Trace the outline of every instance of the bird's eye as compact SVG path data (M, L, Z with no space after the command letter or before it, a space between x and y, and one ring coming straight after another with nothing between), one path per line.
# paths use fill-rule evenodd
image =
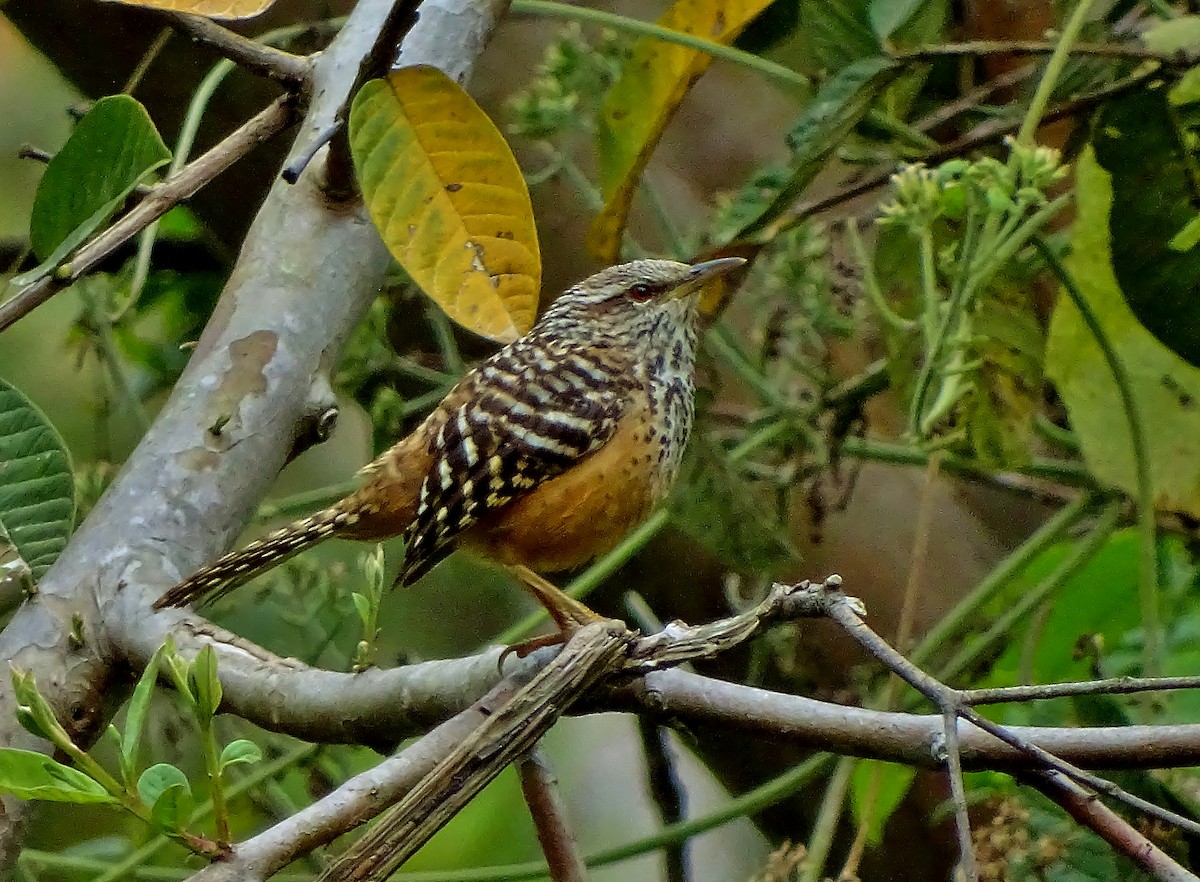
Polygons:
M632 286L629 290L629 294L632 299L639 302L645 302L652 298L654 293L649 285L639 283Z

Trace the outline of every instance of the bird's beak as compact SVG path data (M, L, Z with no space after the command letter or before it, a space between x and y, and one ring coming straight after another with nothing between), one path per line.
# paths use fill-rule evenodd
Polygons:
M746 260L739 257L728 257L706 261L692 265L688 277L670 292L672 300L698 292L713 280L729 273L745 265Z

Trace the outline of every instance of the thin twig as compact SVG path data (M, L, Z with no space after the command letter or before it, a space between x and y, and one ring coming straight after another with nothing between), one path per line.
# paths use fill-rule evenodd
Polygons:
M174 32L170 26L162 29L143 54L137 65L127 79L121 91L127 95L132 95L143 79L150 66L166 46Z
M1196 882L1197 877L1185 869L1126 821L1077 784L1057 772L1048 770L1025 778L1026 782L1037 789L1061 807L1078 822L1090 829L1144 870L1163 882Z
M549 767L540 748L535 747L518 764L518 772L524 797L535 825L537 836L545 857L552 882L587 882L587 871L575 837L566 818L566 813L558 792L557 781Z
M676 773L665 728L652 720L639 715L637 719L639 733L645 759L647 786L650 798L656 807L664 826L681 823L686 818L686 793ZM687 839L682 839L664 847L665 879L669 882L686 882L690 878Z
M943 730L945 761L951 792L951 800L954 808L955 824L959 845L959 870L968 882L978 882L979 872L971 829L961 761L961 751L958 733L958 707L947 705L943 710Z
M172 176L151 188L144 199L111 226L80 247L69 261L24 289L0 305L0 332L74 282L172 208L190 197L254 148L290 125L295 115L295 101L288 95L284 95L204 154Z
M179 32L197 42L202 43L249 72L265 76L281 83L291 91L307 87L311 75L310 65L307 59L245 37L204 17L181 12L163 11L161 15Z
M1200 676L1184 677L1139 678L1119 677L1098 680L1009 687L963 690L962 694L965 702L973 706L984 704L1032 701L1075 696L1105 694L1109 695L1185 689L1200 689Z
M943 710L948 706L955 709L958 716L1035 760L1042 766L1055 770L1080 783L1120 801L1144 814L1164 821L1196 835L1200 835L1200 823L1129 793L1111 781L1099 777L1059 758L1036 744L1021 737L1014 732L983 717L965 704L962 693L940 682L914 665L863 622L855 600L834 595L826 607L827 614L867 651ZM823 585L828 588L840 587L840 577L830 577Z
M421 0L400 0L393 5L379 30L371 50L363 57L354 83L344 104L335 118L335 123L342 123L329 142L329 149L325 160L323 189L332 199L347 199L358 192L349 145L348 128L349 108L362 85L371 79L386 76L396 62L400 43L417 19L417 9Z
M927 61L946 58L998 55L1049 55L1056 49L1058 42L1030 41L975 40L966 42L935 45L922 45L909 50L894 51L888 56L897 61ZM1069 55L1075 55L1116 59L1155 61L1167 67L1189 68L1195 64L1195 57L1185 52L1161 53L1145 47L1123 43L1108 43L1098 44L1076 43L1069 48Z
M894 171L894 165L870 173L844 188L815 200L799 204L781 219L782 223L772 232L781 232L808 218L836 207L888 184ZM916 160L932 165L967 153L978 148L996 143L1019 130L1021 119L987 121L966 134L921 156ZM1040 120L1043 125L1086 112L1107 101L1135 90L1157 75L1159 70L1149 70L1137 73L1096 90L1067 101L1049 110Z

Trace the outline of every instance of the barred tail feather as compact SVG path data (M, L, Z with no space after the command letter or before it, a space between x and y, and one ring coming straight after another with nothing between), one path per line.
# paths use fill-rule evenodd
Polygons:
M321 511L276 530L238 550L227 554L169 590L154 602L154 608L179 607L189 604L211 602L235 589L261 573L338 533L340 529L358 521L357 514L335 507Z

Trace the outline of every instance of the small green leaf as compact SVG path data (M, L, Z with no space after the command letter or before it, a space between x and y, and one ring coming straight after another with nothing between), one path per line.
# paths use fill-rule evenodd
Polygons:
M887 40L894 32L908 22L925 0L871 0L868 10L869 17L874 33L881 42Z
M198 654L190 667L188 681L191 690L196 699L196 713L203 719L208 719L216 715L222 699L222 688L218 679L216 654L211 645L206 645Z
M364 625L369 623L371 615L370 600L361 593L355 592L352 595L352 601Z
M856 823L861 823L869 811L868 842L875 846L880 842L888 820L902 801L910 788L915 776L915 767L880 761L861 761L856 765L851 781L851 804Z
M185 784L176 784L163 791L151 809L151 820L163 829L174 831L182 830L186 824L192 812L194 804L194 799L189 786Z
M1167 20L1159 21L1146 29L1140 36L1141 40L1150 51L1167 55L1183 52L1194 51L1200 47L1200 16L1184 15Z
M0 379L0 524L16 552L29 568L34 579L39 579L54 561L65 545L73 525L75 513L74 481L69 457L64 444L44 414L14 387Z
M823 167L826 159L850 133L870 108L875 98L903 69L886 58L877 57L855 61L825 82L804 110L787 137L787 143L793 152L789 176L763 209L739 231L735 238L750 236L789 207Z
M31 218L30 245L43 265L13 281L19 285L27 284L51 269L111 216L137 186L154 170L168 162L171 156L144 107L128 95L114 95L100 99L79 122L65 144L48 164L37 191Z
M177 691L188 703L194 707L196 699L189 682L190 665L177 651L172 637L168 635L161 648L163 662L170 677Z
M17 713L19 722L31 733L48 740L56 746L61 748L70 744L69 736L58 721L52 710L38 690L33 673L11 668L11 680L14 694L18 707Z
M0 749L0 792L21 798L82 804L115 804L120 802L105 790L100 784L81 772L58 763L46 755L33 751L13 749Z
M253 764L260 762L262 758L261 749L254 743L245 739L239 739L230 743L223 749L219 759L219 768L222 772L229 766L240 763Z
M168 791L177 789L187 794L189 800L191 796L191 788L186 776L181 770L171 764L159 763L148 768L138 779L137 790L140 797L153 814L158 803ZM174 797L173 801L178 803L178 797Z
M130 699L126 716L125 729L121 742L121 764L124 781L130 782L137 765L146 714L159 671L160 660L165 649L161 645L146 666L136 686Z
M813 69L838 70L858 60L880 54L882 47L873 30L867 3L862 0L801 0L800 17L802 24L801 31L807 39L806 54Z
M1200 214L1188 221L1181 230L1168 241L1167 247L1176 252L1186 252L1194 248L1200 241Z
M675 523L726 566L743 573L772 573L784 563L798 561L799 555L778 515L764 499L764 494L753 490L716 446L696 438L689 448L671 505Z

